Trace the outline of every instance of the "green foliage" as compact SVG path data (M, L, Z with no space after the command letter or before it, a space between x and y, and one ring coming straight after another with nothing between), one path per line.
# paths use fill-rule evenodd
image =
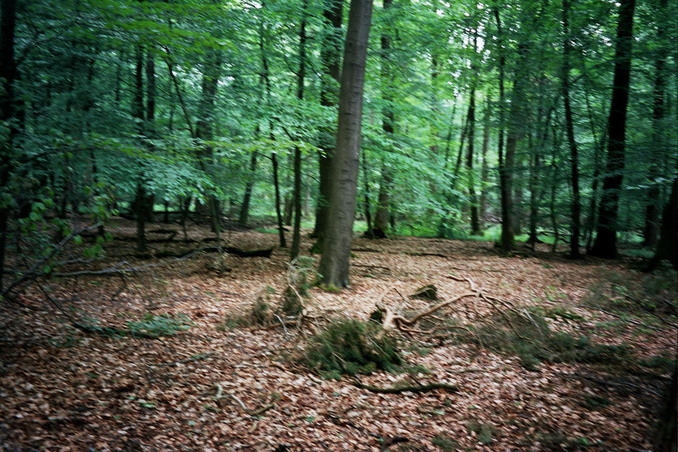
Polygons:
M439 434L431 439L432 444L444 452L451 452L459 450L459 443L454 439L445 435Z
M472 334L462 333L465 338L500 353L516 355L520 358L521 363L526 369L536 370L541 361L554 362L605 364L616 364L626 362L632 358L630 346L624 345L608 345L592 343L588 337L582 336L577 337L568 333L552 331L548 323L539 309L525 309L520 311L511 311L503 315L495 316L484 322L473 330Z
M333 322L323 331L310 338L306 353L306 362L310 368L320 373L323 377L339 379L343 375L369 374L378 369L388 371L397 369L403 362L396 340L386 334L380 326L370 322L347 319Z
M158 315L147 313L140 321L130 321L126 323L127 327L132 334L145 334L158 337L165 336L172 336L180 332L187 330L194 324L187 315L183 314L171 315L173 314L164 314Z
M472 420L467 423L467 427L468 431L477 434L479 443L485 445L490 444L493 440L492 438L496 430L496 428L491 424L486 423L475 420Z

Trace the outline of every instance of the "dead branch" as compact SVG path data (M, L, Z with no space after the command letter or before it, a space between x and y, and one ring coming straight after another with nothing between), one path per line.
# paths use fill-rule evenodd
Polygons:
M451 392L457 392L459 388L455 385L436 382L423 385L410 385L382 388L364 384L357 380L355 380L352 384L358 388L370 391L371 392L385 394L399 394L405 392L421 393L433 391L438 389L442 389Z

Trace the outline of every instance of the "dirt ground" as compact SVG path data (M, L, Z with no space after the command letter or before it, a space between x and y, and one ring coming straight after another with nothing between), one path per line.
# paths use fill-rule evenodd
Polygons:
M377 372L360 378L363 383L387 388L404 381L421 383L442 382L457 386L457 391L438 390L421 393L380 394L356 387L351 378L325 381L298 361L312 328L320 328L327 319L345 316L366 320L377 304L401 312L420 308L409 296L424 285L434 284L442 301L467 291L466 283L449 277L470 278L479 290L513 307L537 306L568 313L552 323L554 328L588 336L598 344L628 344L637 360L675 354L677 336L674 317L667 323L650 314L616 311L600 301L610 287L647 287L661 283L661 276L650 276L633 269L634 261L570 260L549 253L545 245L508 257L499 255L489 242L400 237L380 240L358 238L354 241L350 288L336 294L312 287L304 312L309 329L273 323L268 327L231 327L226 320L249 312L257 297L278 304L288 280L288 249L274 248L271 257L241 257L231 254L220 260L215 253L181 254L208 245L209 232L193 226L186 242L180 233L169 242L167 232L149 232L152 259L134 257L134 224L118 219L109 230L116 239L105 245L107 258L85 265L74 265L62 271L74 273L28 287L15 303L0 303L0 444L4 450L153 451L165 450L276 451L629 450L651 450L651 435L669 375L664 370L632 364L623 366L542 362L537 369L527 370L516 356L498 354L472 344L447 342L404 348L408 364L423 366L418 374ZM89 333L72 327L70 321L120 328L151 315L187 316L191 328L159 339ZM224 231L225 245L247 250L275 247L277 235L250 231ZM76 273L113 267L126 271L94 276ZM306 255L313 241L305 237L303 245ZM675 292L660 295L675 300ZM164 257L168 250L181 257ZM164 229L179 229L174 225L160 225Z

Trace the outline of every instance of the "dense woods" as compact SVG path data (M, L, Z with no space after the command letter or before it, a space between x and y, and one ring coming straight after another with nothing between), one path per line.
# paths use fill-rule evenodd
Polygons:
M508 260L538 251L576 263L611 265L631 260L636 269L669 275L673 291L678 285L672 269L678 269L678 57L676 50L678 4L664 0L510 0L489 2L422 0L0 0L0 305L27 310L25 295L32 292L84 334L107 332L82 322L41 283L87 271L93 262L106 261L87 277L114 274L125 278L159 256L186 260L196 252L219 252L218 272L226 273L225 254L248 258L283 253L291 276L284 293L301 302L314 279L328 294L351 287L357 239L364 250L388 251L388 238L412 236L436 239L486 241L491 251ZM133 222L131 270L106 267L120 221ZM210 231L206 246L159 251L152 243L179 241L187 245L191 228ZM275 233L275 239L249 248L233 241L236 233L255 230ZM386 309L384 328L403 329L416 323ZM676 450L669 429L654 442L659 450ZM469 280L472 294L492 308L495 302ZM675 296L667 321L675 334ZM675 409L664 413L665 425L675 425ZM368 267L381 271L387 263L375 262ZM421 255L445 257L434 249Z
M17 221L72 227L71 217L81 215L100 221L113 214L130 215L138 221L138 250L144 252L145 223L165 217L175 221L204 221L218 231L226 220L244 226L279 217L279 226L294 225L292 236L315 222L315 235L323 237L331 180L349 164L342 159L330 170L335 151L344 41L349 19L341 2L174 2L128 1L26 2L5 0L2 18L2 159L2 255L21 235ZM456 3L389 1L376 5L367 53L362 128L353 126L350 134L361 134L359 165L342 191L357 204L357 215L369 232L460 238L484 234L509 252L515 247L515 239L567 244L571 255L617 256L619 242L642 243L649 254L658 242L661 218L676 171L676 93L673 3L654 0L641 3L560 2ZM347 229L354 216L349 212L340 229ZM292 243L292 256L298 255L298 237Z

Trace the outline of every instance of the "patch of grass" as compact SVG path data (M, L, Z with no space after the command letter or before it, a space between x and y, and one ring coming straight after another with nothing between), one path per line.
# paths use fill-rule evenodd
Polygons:
M459 443L454 439L445 435L439 434L432 438L431 442L435 446L444 452L451 452L459 450Z
M140 320L127 322L127 327L132 334L139 333L160 337L161 336L171 336L183 331L188 330L193 324L189 317L184 314L179 314L175 315L167 314L156 315L148 313Z
M592 411L596 411L601 410L613 404L613 402L605 397L598 396L592 395L594 396L587 396L578 402L578 404L588 410Z
M522 366L529 370L536 370L541 362L596 363L615 364L631 359L631 348L625 345L605 345L592 343L588 337L584 336L577 337L565 332L554 332L549 326L540 310L532 308L519 311L512 311L489 319L473 330L471 334L461 333L466 340L477 343L499 353L519 356Z
M396 370L403 362L396 340L384 334L382 328L374 323L347 319L333 322L325 330L310 338L305 360L309 367L325 378L339 379L343 375L369 374L378 369L387 371Z
M472 420L467 423L467 428L469 432L477 433L478 437L478 442L484 445L490 444L493 440L493 436L496 430L496 428L491 424L487 423L483 423L476 420Z

